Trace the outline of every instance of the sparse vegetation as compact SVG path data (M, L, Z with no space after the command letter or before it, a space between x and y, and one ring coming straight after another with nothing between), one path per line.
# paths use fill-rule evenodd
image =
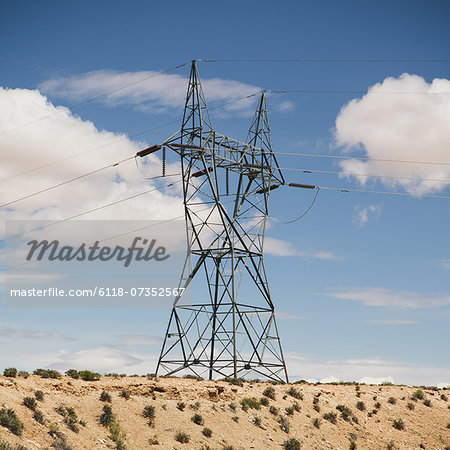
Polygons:
M33 411L37 408L37 403L35 397L32 397L28 396L23 398L23 404L28 408Z
M17 369L12 367L10 368L5 368L3 374L6 377L15 378L17 375Z
M425 394L423 390L419 388L412 394L412 398L415 399L420 400L424 400L425 398Z
M79 429L78 424L77 426L78 421L78 418L74 408L70 407L66 407L61 405L54 409L59 414L64 417L64 422L68 427L70 429L76 433L78 433Z
M299 400L303 400L303 394L296 389L295 387L291 387L287 392L287 394Z
M74 379L76 379L80 378L79 372L77 370L73 369L70 369L65 372L65 375L70 377Z
M191 419L193 423L197 424L198 425L203 425L204 421L201 415L199 414L195 414Z
M79 372L79 376L82 380L87 381L98 381L100 378L100 374L98 373L87 370L84 370Z
M113 420L114 417L111 406L107 405L104 405L103 409L103 413L100 415L99 420L100 424L106 427L110 427L109 426Z
M204 436L210 438L212 435L212 430L209 428L205 427L204 429L203 427L202 433Z
M128 390L124 389L120 392L119 396L125 399L126 400L128 400L130 398L130 394Z
M380 402L376 402L374 406L375 406L376 409L380 409L381 407L381 403Z
M388 399L388 403L392 404L392 405L396 404L396 399L393 397L389 397Z
M233 415L232 420L237 423L238 421L239 423L239 417L238 416L234 416Z
M20 436L24 428L23 424L17 416L13 409L9 408L2 407L0 410L0 425L10 430L14 435Z
M175 436L175 440L183 444L185 443L189 443L190 439L190 438L189 434L179 431Z
M33 416L33 417L36 421L37 422L41 424L44 424L44 417L43 413L39 410L35 410Z
M143 416L150 421L147 423L151 426L155 425L154 424L155 414L155 407L152 405L146 405L143 410Z
M260 401L253 397L246 397L242 399L240 403L242 407L242 409L246 410L245 407L253 409L261 410L261 405Z
M34 395L35 395L36 400L41 401L41 403L44 399L44 392L40 390L36 390Z
M262 406L268 406L269 404L270 403L268 398L266 397L261 397L260 402Z
M55 370L41 369L37 369L32 373L35 375L37 375L43 378L59 379L62 375L57 371Z
M398 430L404 430L405 426L403 420L401 419L395 419L393 423L393 427Z
M110 424L109 429L111 438L116 445L116 449L120 450L124 450L126 448L125 445L126 433L122 428L119 422L115 420L113 420Z
M387 445L387 450L393 450L395 449L395 445L394 441L390 441Z
M261 418L257 416L253 417L252 421L255 426L260 427L262 423Z
M269 399L275 400L275 390L272 386L268 386L263 392L263 395L266 397L271 398Z
M423 403L425 406L430 407L431 407L431 401L429 399L425 399Z
M29 377L29 373L26 371L22 370L18 372L18 376L23 378L26 379Z
M286 450L300 450L301 446L299 441L298 440L294 438L291 438L283 442L282 447Z
M11 444L5 441L0 441L0 450L26 450L28 449L24 446L20 444Z
M104 389L101 393L99 398L100 400L101 401L110 403L112 401L111 399L111 395L106 391Z
M318 430L320 427L320 420L318 418L314 418L316 419L313 419L313 423L314 427L316 427Z
M269 408L269 412L274 415L278 415L278 410L275 406L271 405Z
M290 423L288 419L282 416L281 416L278 421L280 426L280 429L284 432L288 434L290 430Z
M332 424L336 424L337 422L337 417L336 413L332 412L330 412L325 414L324 413L323 418L326 420L332 423Z
M341 412L341 416L344 420L349 422L352 417L352 413L353 414L351 409L344 405L338 405L337 404L336 409Z
M179 402L177 403L177 407L180 411L184 411L184 410L186 406L187 405L183 402Z
M440 399L446 402L448 401L448 397L444 394L441 394L440 397Z
M294 408L291 406L287 407L285 409L286 414L289 415L293 415L294 413Z
M365 411L366 409L366 407L363 401L359 401L358 403L357 401L356 408L361 411Z
M414 403L408 402L407 404L407 408L412 411L413 409L414 411L415 407Z
M159 445L159 441L157 435L154 435L154 436L148 439L148 444L151 445Z

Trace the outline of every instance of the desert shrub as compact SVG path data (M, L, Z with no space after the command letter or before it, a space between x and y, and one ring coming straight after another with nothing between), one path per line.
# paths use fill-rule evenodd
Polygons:
M202 433L204 436L210 438L212 435L212 430L209 428L205 428L207 427L203 428Z
M337 404L336 409L341 412L341 417L346 421L350 421L351 417L352 417L352 413L351 409L344 405L338 405Z
M80 378L80 374L77 370L73 369L70 369L65 372L65 375L70 377L74 379L76 379Z
M355 440L353 438L349 438L349 449L351 450L355 450L357 447Z
M38 369L34 370L33 374L37 375L43 378L46 378L57 379L61 377L61 375L58 371L54 370L42 369Z
M241 378L231 378L227 377L223 380L233 385L236 385L242 387L244 384L245 380Z
M185 443L189 443L190 439L190 435L184 432L179 431L175 436L175 440L183 444Z
M314 418L316 419L313 419L313 423L314 427L316 427L318 430L320 427L320 420L318 418Z
M295 387L291 387L287 392L287 394L299 400L303 400L303 394L296 389Z
M419 400L424 400L425 398L425 394L423 390L422 389L418 389L412 394L412 398Z
M191 418L192 422L193 422L198 425L203 425L204 421L201 415L200 414L196 414Z
M197 401L195 404L191 404L190 403L189 408L196 411L199 410L200 406L200 402Z
M324 413L323 418L326 420L332 423L332 424L336 424L337 420L337 416L336 413L332 412L330 412L325 414Z
M261 397L260 402L262 406L268 406L269 404L270 403L268 398L266 397Z
M243 398L240 403L244 410L244 406L247 406L247 408L256 409L258 410L261 409L261 405L260 401L253 397L245 397L247 398Z
M396 404L396 399L393 397L389 397L388 399L388 403L392 404L392 405Z
M36 399L33 397L28 396L23 398L23 403L25 406L33 411L36 409L37 405Z
M84 427L86 426L86 422L83 420L79 420L79 424Z
M448 401L448 397L444 394L441 394L440 396L441 400L445 401L446 402Z
M100 415L99 420L100 424L106 427L110 425L114 418L114 415L113 415L111 406L107 405L104 405L103 409L103 413Z
M44 418L43 413L39 410L35 410L33 416L33 417L36 421L37 422L41 424L44 424Z
M398 430L404 430L405 426L404 427L404 423L402 419L395 419L393 422L393 427L397 429Z
M283 442L282 447L286 450L300 450L301 446L299 441L298 440L294 438L291 438Z
M425 406L430 407L431 407L431 401L429 399L425 399L423 403L424 403Z
M255 426L260 427L262 423L261 418L257 416L253 417L252 421Z
M191 374L187 374L182 377L185 379L190 379L199 381L203 381L204 379L203 377Z
M77 433L79 430L77 423L78 422L78 418L74 408L70 407L65 407L61 405L54 409L59 414L64 417L64 422L68 427L68 428Z
M280 429L284 432L288 434L290 430L290 423L288 419L282 416L281 416L278 421L280 426Z
M10 367L12 368L5 368L3 374L5 377L9 377L14 378L17 376L17 372L18 372L16 368Z
M376 402L374 406L375 406L376 409L380 409L381 407L381 403L380 402Z
M415 408L415 407L414 403L408 402L407 404L407 408L410 410L414 410Z
M273 400L275 400L275 390L272 386L268 386L263 392L263 396L267 397Z
M387 450L393 450L395 449L395 445L394 441L390 441L387 445Z
M119 422L115 420L113 420L110 424L109 426L110 436L112 440L116 443L116 448L119 449L124 449L125 447L124 440L125 442L126 437L126 433L122 428Z
M57 436L60 434L59 431L59 427L57 423L50 423L49 426L49 435L53 437Z
M232 402L230 403L229 404L229 409L234 412L235 410L236 412L236 405Z
M10 430L14 435L21 436L24 426L23 424L17 416L14 410L10 408L6 409L4 406L0 410L0 425Z
M119 396L127 400L130 398L130 394L128 390L124 389L120 392Z
M448 425L446 426L448 430L449 428L450 430L450 422L446 424Z
M100 395L99 400L105 402L111 402L111 396L107 391L103 390Z
M154 436L148 439L148 444L151 445L159 445L159 441L157 435L154 435Z
M318 397L314 397L313 400L313 405L315 405L319 403L319 399Z
M291 406L287 407L285 409L286 414L289 415L293 415L294 413L294 408Z
M271 407L270 405L269 412L274 415L278 415L278 410L275 406L272 405Z
M73 450L72 448L67 442L64 436L62 435L58 435L54 441L52 442L51 447L55 449L56 450Z
M181 411L183 411L185 409L186 405L184 402L178 402L177 404L177 408Z
M28 449L24 446L20 444L11 444L5 441L0 441L0 450L26 450Z
M155 407L152 405L146 405L143 410L143 416L148 419L149 419L149 425L153 425L155 417Z
M363 401L359 401L358 403L357 401L356 408L361 411L365 411L366 409L366 407Z
M294 402L292 406L293 407L295 411L300 412L301 408L301 406L297 403L299 402Z
M36 390L38 391L35 391L34 395L35 395L36 400L41 401L45 400L44 399L44 392L40 390Z
M314 404L313 407L316 412L320 412L320 406L318 404Z
M18 376L19 376L26 379L27 378L29 377L29 373L26 371L21 370L21 371L18 372Z
M238 421L239 423L239 417L238 416L234 416L233 415L232 420L237 423Z
M98 373L87 370L82 370L84 371L80 371L79 374L80 378L85 381L98 381L100 378L100 374Z

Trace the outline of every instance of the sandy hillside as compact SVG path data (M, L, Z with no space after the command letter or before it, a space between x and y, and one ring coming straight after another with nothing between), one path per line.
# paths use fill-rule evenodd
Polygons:
M139 449L153 448L168 449L260 449L283 448L283 443L292 438L299 440L302 449L420 449L450 449L450 390L423 389L426 398L411 400L416 388L403 386L335 385L273 385L266 383L246 383L240 387L223 381L217 382L172 378L149 379L145 377L103 377L98 381L89 382L70 378L46 379L33 375L27 378L7 378L0 375L0 404L4 419L11 408L25 427L18 437L2 425L0 429L0 441L22 445L28 449L58 448L63 449L95 449L116 448ZM114 425L102 426L99 421L105 405L110 406L113 416L103 417L103 421L110 421ZM28 401L31 409L23 404L24 397L34 397L37 390L44 393L43 400ZM266 399L263 403L247 401L250 407L243 409L241 402L245 398ZM100 401L102 390L110 394L111 402ZM184 444L176 440L177 433L182 441L188 434L189 442ZM130 394L128 400L122 396L124 390ZM146 409L148 418L144 417L145 406L154 407ZM293 439L289 448L297 448Z

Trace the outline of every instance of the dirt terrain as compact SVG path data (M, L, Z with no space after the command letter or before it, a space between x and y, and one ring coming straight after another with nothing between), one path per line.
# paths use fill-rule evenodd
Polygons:
M450 449L450 391L426 388L418 392L416 387L384 385L336 385L312 384L275 385L261 382L247 382L240 386L224 381L198 381L194 379L170 378L122 377L106 376L97 381L84 381L66 376L59 379L48 379L32 374L27 378L20 377L10 378L0 376L0 419L4 421L8 410L12 409L24 426L22 431L15 429L15 434L4 426L0 426L0 448L22 448L15 445L20 444L27 449L103 449L107 448L132 449L158 448L163 449L283 449L315 449ZM23 401L25 397L36 398L36 391L42 391L43 399ZM291 448L285 444L290 439ZM296 446L295 438L302 446Z

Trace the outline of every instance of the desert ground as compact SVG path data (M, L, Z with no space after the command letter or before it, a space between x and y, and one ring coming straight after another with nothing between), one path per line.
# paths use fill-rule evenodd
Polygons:
M257 381L234 384L229 381L206 381L193 379L116 376L103 376L97 381L85 381L65 376L58 379L43 378L37 375L26 377L0 377L0 449L104 449L108 448L129 449L159 448L164 449L355 449L450 449L450 390L389 385L325 384L273 384Z

